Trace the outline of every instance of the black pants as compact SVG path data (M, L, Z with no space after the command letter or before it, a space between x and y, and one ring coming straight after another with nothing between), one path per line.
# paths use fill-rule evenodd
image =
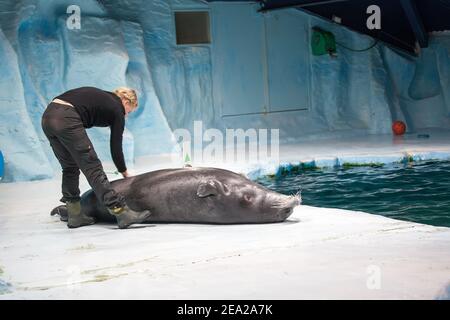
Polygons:
M62 167L62 202L73 201L80 200L79 179L80 169L86 177L97 197L106 207L110 208L119 207L124 205L124 198L112 189L106 175L78 114L72 106L54 103L50 103L44 113L42 119L42 128L49 141L54 152Z

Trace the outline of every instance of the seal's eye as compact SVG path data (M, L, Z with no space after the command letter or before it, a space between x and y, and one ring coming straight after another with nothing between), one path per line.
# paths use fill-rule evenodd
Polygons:
M253 191L254 190L243 190L239 199L239 202L242 207L248 207L252 205L255 199L255 195Z
M240 202L241 206L246 207L250 206L252 202L252 196L249 194L243 194L243 195Z
M250 195L246 194L244 194L239 202L242 207L247 207L251 205L252 203L252 199Z

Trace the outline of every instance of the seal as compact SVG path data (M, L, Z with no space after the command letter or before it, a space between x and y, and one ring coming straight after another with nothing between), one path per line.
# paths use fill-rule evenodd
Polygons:
M172 223L200 223L223 224L262 223L272 223L285 221L292 213L294 207L301 204L301 199L299 195L287 196L271 190L248 179L243 175L221 168L188 168L166 169L154 171L128 178L112 181L111 185L116 191L124 195L130 208L136 211L150 210L151 214L144 222L153 223L157 222ZM93 191L89 190L81 196L81 206L83 213L94 218L98 222L115 222L115 217L109 214L106 208L97 199ZM62 221L67 221L67 210L64 204L53 209L50 215L59 215Z

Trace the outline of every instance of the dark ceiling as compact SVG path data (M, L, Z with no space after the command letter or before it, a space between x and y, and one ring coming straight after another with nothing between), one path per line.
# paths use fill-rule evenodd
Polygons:
M341 18L341 24L351 29L371 36L389 45L410 53L416 53L416 43L421 47L427 47L429 32L450 30L450 0L262 0L249 2L260 2L260 11L264 12L288 8L295 8L331 21L334 16ZM381 30L369 30L366 25L367 20L370 15L366 11L371 4L379 6L381 13ZM232 2L243 2L236 0L219 0ZM206 0L210 2L218 0Z

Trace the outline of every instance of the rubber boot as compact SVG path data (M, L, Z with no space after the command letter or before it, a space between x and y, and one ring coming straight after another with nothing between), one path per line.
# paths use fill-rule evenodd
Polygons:
M80 201L75 201L77 202L67 202L66 204L68 215L68 222L67 226L70 228L77 228L82 226L91 225L95 223L95 222L94 218L84 215L81 211L81 206Z
M137 223L141 223L148 219L151 214L151 212L147 210L142 211L138 212L131 209L126 205L123 207L108 209L108 210L112 215L116 217L119 229L123 229L127 228L131 225Z

